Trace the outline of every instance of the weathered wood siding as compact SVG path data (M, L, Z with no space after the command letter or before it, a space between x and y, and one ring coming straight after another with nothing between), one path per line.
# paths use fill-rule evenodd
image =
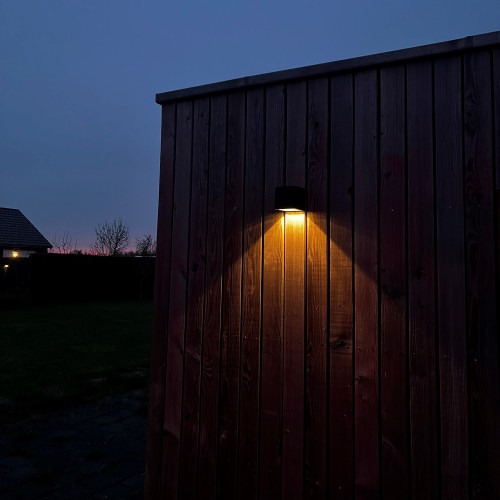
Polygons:
M147 499L374 499L455 500L500 498L499 278L500 94L500 44L424 55L318 75L294 73L294 79L181 97L163 103L162 141L155 318L146 487ZM284 215L273 211L274 187L287 184L306 188L308 213Z

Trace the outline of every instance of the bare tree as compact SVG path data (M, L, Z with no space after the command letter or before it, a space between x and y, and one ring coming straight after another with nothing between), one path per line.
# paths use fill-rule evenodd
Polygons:
M136 238L136 254L143 256L152 256L156 255L156 241L151 234L147 234L142 238Z
M74 246L72 242L72 238L68 232L69 231L65 231L60 237L55 233L52 240L53 252L56 253L68 254L76 252L76 240Z
M129 230L127 225L123 222L121 218L117 218L110 223L106 222L100 223L95 227L96 238L95 242L90 247L92 252L97 255L114 256L122 254L126 250L129 239Z

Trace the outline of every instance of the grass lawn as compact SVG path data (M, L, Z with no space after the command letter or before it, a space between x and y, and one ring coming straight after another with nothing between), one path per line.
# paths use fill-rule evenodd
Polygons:
M48 305L0 311L0 420L5 422L95 399L110 394L146 386L149 379L150 345L152 322L152 300L139 302L79 303Z

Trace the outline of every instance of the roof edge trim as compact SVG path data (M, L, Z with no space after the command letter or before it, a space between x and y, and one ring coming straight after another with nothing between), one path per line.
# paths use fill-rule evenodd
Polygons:
M370 55L290 69L239 78L156 94L156 102L161 105L174 101L206 95L262 85L266 85L329 74L348 71L358 70L369 67L395 63L408 60L433 56L479 48L500 44L500 31L470 36L464 38Z

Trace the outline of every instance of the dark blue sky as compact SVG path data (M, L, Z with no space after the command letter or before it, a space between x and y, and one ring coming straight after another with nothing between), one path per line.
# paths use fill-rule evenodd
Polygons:
M156 219L160 139L160 107L154 103L155 93L244 76L393 50L500 30L500 2L496 0L331 0L327 1L265 0L182 1L96 0L0 0L0 206L18 208L51 240L54 235L68 231L81 248L87 248L94 236L94 227L100 221L121 217L130 227L132 247L136 237L156 232Z

